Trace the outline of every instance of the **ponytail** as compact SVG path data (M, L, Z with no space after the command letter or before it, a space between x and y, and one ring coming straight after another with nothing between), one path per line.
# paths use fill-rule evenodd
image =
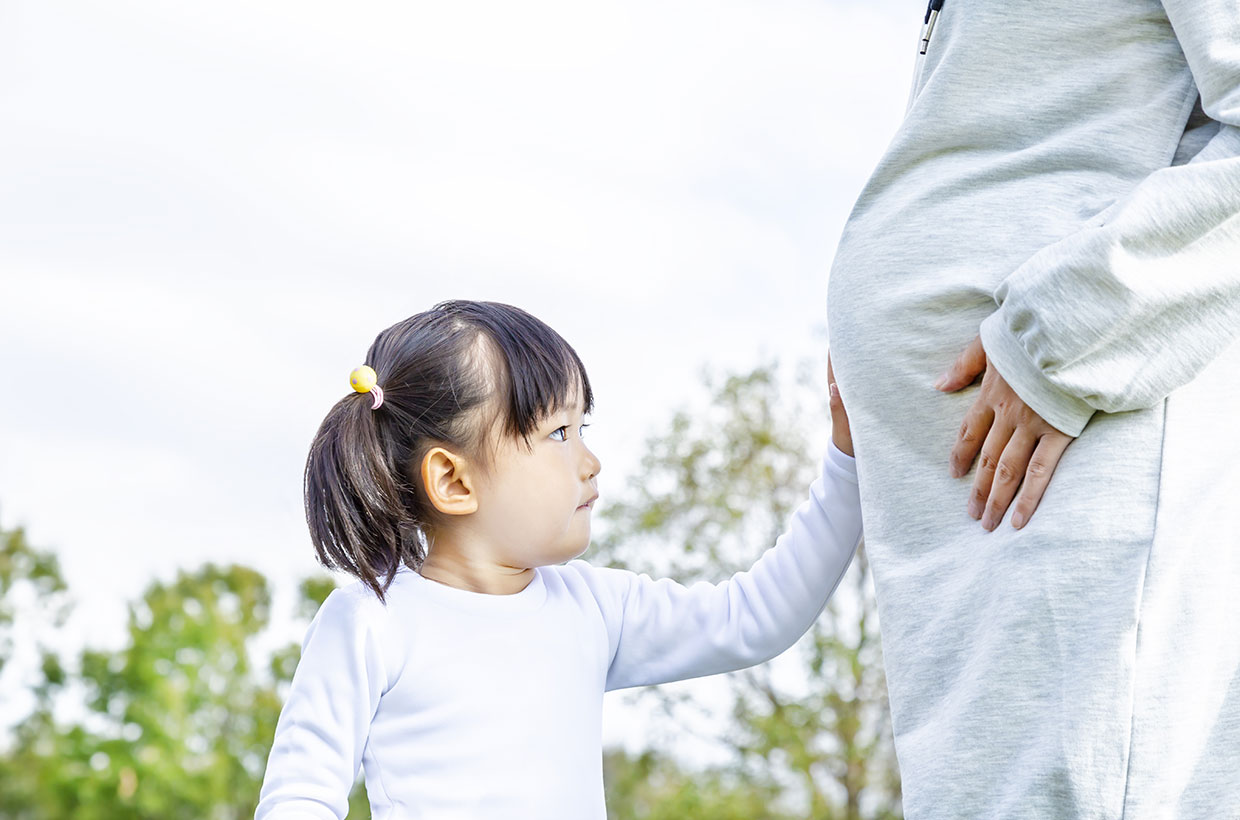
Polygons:
M370 396L354 393L338 401L322 423L312 444L305 471L305 497L307 521L319 561L329 569L342 570L364 581L381 600L402 563L417 571L425 555L415 514L418 507L415 490L398 464L392 462L391 447L385 446L376 411L372 411Z

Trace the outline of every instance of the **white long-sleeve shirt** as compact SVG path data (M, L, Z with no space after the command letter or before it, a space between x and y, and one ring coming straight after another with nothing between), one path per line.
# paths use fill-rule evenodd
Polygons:
M392 583L385 606L359 581L331 593L310 625L270 754L255 820L346 817L348 793L362 765L374 820L473 819L585 820L605 817L601 764L601 712L603 691L721 673L763 662L791 646L813 623L850 563L862 533L854 460L831 446L821 473L783 535L750 569L716 585L701 583L689 586L575 560L563 566L539 567L528 587L513 595L489 595L455 589L403 569Z

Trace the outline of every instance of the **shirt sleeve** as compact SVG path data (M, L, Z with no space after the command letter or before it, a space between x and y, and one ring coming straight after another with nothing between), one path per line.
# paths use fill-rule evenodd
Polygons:
M1032 409L1065 434L1078 436L1095 411L1118 412L1153 406L1191 380L1240 334L1240 17L1235 0L1165 0L1164 6L1199 91L1202 110L1220 126L1210 142L1187 163L1157 170L1080 230L1037 253L1004 280L994 294L1000 308L981 324L981 339L989 361Z
M791 646L814 622L850 564L861 537L860 503L854 460L832 446L823 462L822 475L811 486L809 496L794 513L787 529L750 569L715 585L702 582L686 587L669 579L657 580L620 569L581 567L593 575L611 644L611 658L607 674L607 690L672 681L730 671L766 661Z
M348 797L357 775L370 726L383 692L388 688L378 640L362 595L355 590L336 589L328 596L308 628L287 699L279 717L254 820L343 820L348 812Z

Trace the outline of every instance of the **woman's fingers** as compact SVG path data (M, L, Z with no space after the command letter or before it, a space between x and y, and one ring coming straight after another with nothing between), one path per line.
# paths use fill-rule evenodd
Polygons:
M972 489L968 501L968 514L975 519L981 519L984 515L1000 459L1015 430L1012 426L1003 423L1001 419L994 420L982 446Z
M989 531L998 527L1008 509L1012 508L1012 525L1018 529L1024 526L1037 508L1064 451L1073 439L1050 425L1025 403L994 368L988 368L979 335L934 386L939 390L951 392L971 384L978 373L984 374L981 387L965 417L949 457L949 472L955 479L965 476L978 458L978 468L968 500L968 513Z
M981 521L983 528L993 531L1001 522L1025 476L1037 443L1037 438L1026 429L1018 428L1009 439L998 458Z
M1014 528L1020 529L1029 521L1037 507L1063 454L1073 438L1057 431L1052 431L1041 436L1024 473L1024 480L1014 506L1011 521Z
M945 392L953 392L969 385L975 381L977 376L984 372L987 365L985 352L979 335L966 347L947 371L941 375L934 385L935 389Z
M968 473L978 453L986 441L995 417L994 412L988 405L978 402L967 413L949 457L949 470L953 477L961 477Z

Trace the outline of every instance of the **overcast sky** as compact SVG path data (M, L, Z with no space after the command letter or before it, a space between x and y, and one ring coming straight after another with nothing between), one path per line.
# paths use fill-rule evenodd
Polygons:
M80 640L103 646L122 642L125 607L151 581L209 561L248 563L285 588L317 570L303 521L300 478L309 440L379 330L444 298L493 299L522 306L555 327L582 355L597 392L591 439L603 463L601 505L635 465L643 439L697 392L702 367L745 368L763 357L823 356L827 271L845 216L902 116L923 9L919 0L740 0L589 2L355 2L14 0L0 8L0 358L6 375L0 401L0 527L25 526L34 545L57 552L79 605Z

